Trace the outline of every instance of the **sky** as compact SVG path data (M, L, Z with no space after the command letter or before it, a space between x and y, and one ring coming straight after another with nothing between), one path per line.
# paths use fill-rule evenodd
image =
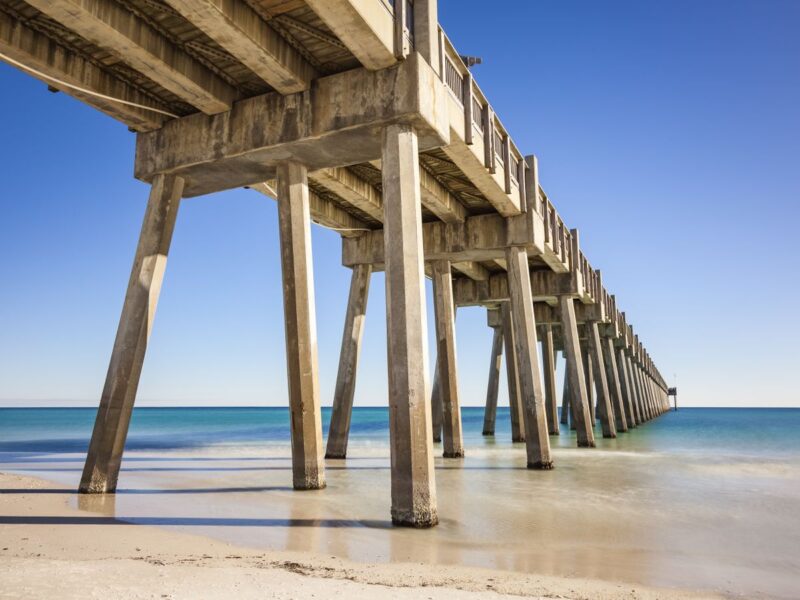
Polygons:
M677 385L683 406L799 406L800 339L798 226L800 216L800 3L794 0L550 1L499 1L439 0L440 21L460 52L484 59L472 72L522 152L539 156L541 183L567 224L580 230L582 248L628 316L668 383ZM119 123L7 65L0 65L0 406L97 406L103 384L149 188L132 177L135 136ZM287 405L287 392L276 202L248 190L234 190L182 202L136 405ZM313 226L313 243L322 405L332 402L349 280L337 233ZM386 406L386 350L383 276L373 274L355 402L358 406ZM459 382L462 406L480 406L485 400L491 340L484 309L459 309L457 323ZM429 333L433 341L433 314L428 283ZM508 403L504 380L499 403Z

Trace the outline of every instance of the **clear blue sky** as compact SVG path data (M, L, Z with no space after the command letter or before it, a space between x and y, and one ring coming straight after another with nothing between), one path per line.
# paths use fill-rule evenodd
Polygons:
M593 2L440 0L440 19L459 50L485 59L473 72L522 151L540 156L542 183L569 226L580 228L583 247L671 383L676 372L683 405L799 405L800 327L797 233L800 209L800 1L747 1ZM132 178L134 138L125 127L6 65L0 67L0 403L96 405L103 383L148 190ZM140 404L285 404L287 398L276 211L274 202L253 192L238 190L183 202L139 392ZM323 405L331 403L349 276L341 265L339 236L315 227L313 235ZM483 309L463 309L458 316L460 386L464 405L483 404L491 339ZM373 276L356 404L385 405L386 367L383 278Z

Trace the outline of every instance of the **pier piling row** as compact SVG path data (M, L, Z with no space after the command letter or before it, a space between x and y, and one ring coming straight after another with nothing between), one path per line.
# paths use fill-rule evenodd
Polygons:
M600 420L603 437L619 436L668 410L668 389L651 357L580 249L578 231L567 228L541 185L537 157L521 153L461 57L438 24L437 0L11 0L0 4L0 59L127 125L137 136L133 174L152 187L80 487L82 494L115 492L128 428L180 203L187 198L245 186L277 201L283 285L293 482L298 491L325 487L325 459L345 458L371 273L385 270L391 464L391 516L395 524L426 528L438 523L433 442L442 438L444 457L457 460L465 454L459 404L455 324L457 306L485 306L493 336L483 433L494 435L501 358L504 353L511 408L512 441L524 444L530 469L553 468L549 437L570 420L580 447L594 447L595 418ZM352 272L327 448L323 450L310 225L332 228L342 236L342 261ZM433 278L437 359L433 391L428 371L425 277ZM561 418L557 416L555 357L560 350L567 360Z

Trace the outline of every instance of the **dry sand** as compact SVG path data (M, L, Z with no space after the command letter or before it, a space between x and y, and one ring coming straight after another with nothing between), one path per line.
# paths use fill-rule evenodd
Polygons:
M721 596L592 580L543 576L451 566L402 563L359 564L334 557L285 551L273 552L240 547L212 539L154 527L129 524L71 508L69 494L56 491L60 486L39 479L0 473L0 541L0 598L114 598L118 599L163 598L245 599L254 598L338 598L402 599L409 598L453 599L484 598L655 599L721 598Z

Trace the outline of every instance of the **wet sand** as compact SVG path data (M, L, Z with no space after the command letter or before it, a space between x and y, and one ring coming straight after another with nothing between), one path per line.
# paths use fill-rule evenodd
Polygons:
M203 598L208 600L264 598L345 598L357 600L426 598L433 600L496 598L635 599L713 599L719 596L571 578L560 578L471 568L413 563L359 564L344 559L305 552L256 550L204 537L122 521L70 507L70 495L44 480L0 473L3 492L0 507L0 598L33 598L56 597L65 599L104 598ZM304 534L310 526L295 524Z
M0 500L2 539L21 530L29 537L51 529L117 529L112 523L122 521L144 526L124 529L123 536L151 527L209 538L195 543L194 554L212 539L256 552L288 554L300 553L315 574L323 559L368 564L369 571L404 563L425 564L400 573L447 573L436 565L447 565L463 575L474 573L473 567L494 570L494 583L527 576L548 583L510 592L571 597L632 597L644 597L650 587L662 589L652 597L667 598L681 591L745 598L796 598L800 573L800 488L799 465L793 460L726 460L626 451L615 442L594 450L556 448L557 468L551 472L528 471L521 447L502 444L472 448L465 461L437 460L437 485L441 525L429 531L397 530L388 522L389 490L388 451L384 447L355 446L348 461L328 461L328 489L296 493L289 488L290 474L287 448L220 447L182 455L129 453L126 457L117 497L79 497L73 493L80 474L81 457L0 467L55 481L45 492L15 493L5 476ZM64 520L52 523L35 518L42 512L66 510ZM461 575L444 576L464 589ZM51 543L45 542L40 552L49 557ZM4 551L2 564L8 565L8 551Z

